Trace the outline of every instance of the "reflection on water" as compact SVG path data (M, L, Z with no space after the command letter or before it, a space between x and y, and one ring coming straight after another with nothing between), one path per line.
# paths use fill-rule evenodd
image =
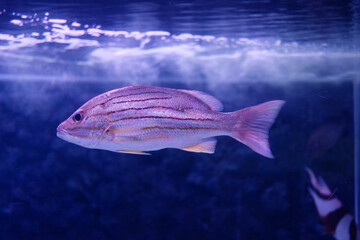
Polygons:
M358 12L358 1L311 1L307 2L299 1L244 1L230 2L206 1L208 2L196 1L174 2L170 1L148 2L124 2L120 3L112 2L105 4L94 1L87 1L86 3L65 1L60 3L55 1L51 4L39 2L27 2L23 4L7 3L1 6L9 11L15 11L24 14L32 15L34 11L43 12L50 12L53 17L71 19L91 25L98 24L108 29L119 29L127 31L132 31L136 30L141 32L157 30L164 30L176 34L187 32L192 34L250 38L259 37L279 37L285 41L308 41L321 40L321 41L346 39L351 38L356 30L355 26L359 19Z
M350 38L344 39L343 25L349 33L354 35L355 23L348 19L348 15L341 13L342 5L333 8L341 15L335 17L330 14L326 16L335 22L340 20L342 28L332 23L332 34L342 35L342 45L338 45L324 33L320 33L323 38L320 42L315 33L303 33L303 29L316 29L313 23L310 28L305 21L299 12L294 13L283 11L267 14L266 7L259 12L250 12L246 7L233 9L228 13L222 12L222 8L205 18L216 23L205 23L210 28L214 28L210 35L198 35L196 30L181 26L174 31L163 23L159 14L165 11L156 12L155 4L139 4L133 3L123 6L127 11L124 17L135 24L129 26L124 23L99 24L93 22L93 18L84 19L82 10L76 12L73 5L57 6L49 5L50 12L33 12L26 11L22 13L5 9L1 11L0 20L5 28L0 34L0 57L8 60L0 62L0 69L4 70L0 75L1 79L17 79L17 73L22 72L22 79L35 79L63 81L71 81L75 79L84 81L112 81L116 79L126 80L134 84L148 84L158 82L165 78L191 82L195 81L215 83L224 82L253 81L287 82L292 81L335 81L352 79L358 72L353 63L355 59L359 59L359 55ZM267 37L263 38L250 29L244 29L238 32L230 26L222 26L221 29L232 29L233 34L220 35L215 28L223 23L256 28ZM201 15L197 5L186 4L178 9L180 16L195 16L194 10ZM140 25L150 23L162 22L149 28ZM309 40L304 42L298 37L299 31ZM170 20L168 24L186 23L186 21ZM203 21L191 19L190 22L195 26ZM65 18L71 11L75 11L76 16ZM326 30L326 24L320 21L321 28ZM283 29L283 25L297 29ZM285 35L272 28L284 31ZM247 32L247 37L242 37L243 32ZM252 23L253 18L261 21ZM155 19L148 19L148 13ZM97 14L102 14L99 7ZM134 16L129 20L127 15ZM94 14L90 4L90 12ZM65 13L58 9L70 12Z

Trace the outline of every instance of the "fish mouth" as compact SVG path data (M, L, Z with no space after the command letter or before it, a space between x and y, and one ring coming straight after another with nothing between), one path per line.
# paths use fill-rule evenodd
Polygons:
M64 128L63 128L61 124L57 127L57 137L62 138L60 139L65 139L63 138L69 134Z

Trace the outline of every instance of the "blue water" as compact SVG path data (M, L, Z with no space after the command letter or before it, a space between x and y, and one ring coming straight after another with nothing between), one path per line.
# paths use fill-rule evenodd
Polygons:
M326 235L312 199L307 191L309 181L303 167L307 165L325 180L350 213L354 214L354 110L353 83L359 79L359 42L360 5L358 1L199 1L191 2L161 1L155 2L119 1L61 1L35 2L11 1L0 4L0 239L293 239L332 239L331 235ZM262 157L240 143L228 137L219 137L214 155L192 153L171 149L152 152L152 156L138 156L83 148L56 138L56 127L89 99L108 90L135 84L141 84L203 91L216 97L223 103L226 113L271 100L280 99L287 101L270 131L270 143L275 159L269 159Z

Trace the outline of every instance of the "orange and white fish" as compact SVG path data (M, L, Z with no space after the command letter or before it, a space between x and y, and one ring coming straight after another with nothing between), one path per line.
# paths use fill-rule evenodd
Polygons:
M311 186L308 190L314 201L319 215L324 223L326 230L326 232L331 234L338 240L360 240L360 233L358 228L353 217L343 206L339 199L331 192L329 188L325 182L321 177L317 178L314 173L310 168L306 167L306 170L310 178Z
M268 141L268 132L284 102L280 100L271 101L259 105L228 113L219 112L223 107L219 100L203 92L187 90L179 90L166 88L145 86L129 86L104 93L91 99L78 109L65 121L57 127L57 136L67 141L84 147L108 150L112 151L139 154L147 154L144 152L168 148L175 148L193 152L214 153L216 142L215 136L226 135L232 137L248 146L256 152L269 158L273 158Z

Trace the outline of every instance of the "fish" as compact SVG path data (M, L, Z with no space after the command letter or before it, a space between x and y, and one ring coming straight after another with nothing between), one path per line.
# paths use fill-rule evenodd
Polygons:
M268 141L268 132L285 101L281 100L274 100L233 112L222 112L223 106L219 100L212 96L203 92L192 90L186 90L149 86L128 86L109 91L92 98L78 109L67 119L57 127L57 136L64 140L87 148L107 150L115 152L137 154L149 154L148 152L167 148L171 148L200 153L214 153L217 141L214 137L223 135L229 136L246 145L256 152L268 158L273 158Z
M319 215L323 222L325 226L326 232L333 235L335 239L340 240L360 240L360 234L359 229L352 215L346 209L341 202L330 189L324 180L320 176L319 179L309 167L305 167L310 179L311 187L308 188L308 192L309 192L314 201Z
M322 156L333 148L339 140L343 134L345 127L345 119L341 118L340 120L335 120L329 121L325 123L314 131L309 138L305 154L305 160L312 160L318 158Z

